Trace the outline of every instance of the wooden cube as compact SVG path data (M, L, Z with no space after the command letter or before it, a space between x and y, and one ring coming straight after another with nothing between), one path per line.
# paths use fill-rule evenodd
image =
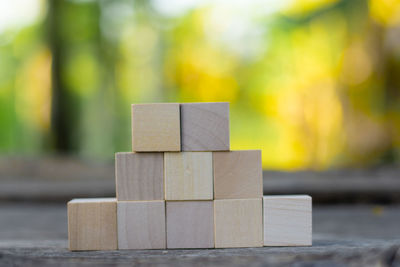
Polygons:
M121 152L115 155L116 188L117 199L120 201L129 200L164 200L163 168L163 159L164 157L163 153L143 153Z
M259 247L263 246L262 211L262 201L261 197L256 199L238 199L216 200L214 202L215 234L215 247L218 248L243 247Z
M214 248L213 214L213 201L174 201L166 203L167 231L167 248Z
M165 212L165 201L118 201L117 206L118 232L118 249L166 249L166 243Z
M181 105L181 133L182 151L221 151L230 149L229 126L229 103L186 103Z
M180 151L181 147L180 138L180 108L179 104L173 103L161 103L157 104L132 104L132 149L137 152Z
M242 151L218 152L213 152L214 183L214 195L215 199L231 199L262 198L263 192L262 167L261 162L261 150L244 150Z
M289 195L285 196L263 196L264 222L264 246L312 246L312 200L310 196L304 195Z
M117 218L116 220L117 211L116 198L94 198L92 199L74 199L68 202L68 228L69 250L73 251L86 250L117 250Z
M213 200L213 180L212 157L212 152L182 152L178 153L174 152L164 153L164 166L165 188L165 200Z

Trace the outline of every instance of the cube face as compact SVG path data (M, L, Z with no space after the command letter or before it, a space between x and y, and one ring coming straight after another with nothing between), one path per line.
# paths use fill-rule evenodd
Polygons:
M182 135L181 139L182 143L182 151L222 151L230 149L229 126L229 103L222 102L224 103L189 103L181 104L181 131Z
M117 198L119 201L130 200L164 200L163 169L164 153L139 153L123 152L121 153L116 153L115 157L116 161L115 165L116 177L116 184Z
M262 198L257 199L240 199L218 200L214 200L215 235L215 247L218 248L241 247L259 247L263 246L262 212Z
M134 201L123 201L117 203L118 233L118 249L166 249L166 244L165 212L165 201L142 201L138 202Z
M132 149L137 152L166 151L180 151L181 147L180 126L180 108L179 104L173 103L162 103L158 104L132 104Z
M117 214L116 198L105 198L103 199L79 199L71 200L68 204L68 229L69 249L73 251L86 250L117 250Z
M213 179L212 156L212 152L188 152L174 153L164 153L164 166L165 188L165 200L213 200Z
M303 195L293 196L263 196L264 222L264 246L308 246L312 245L312 201L310 196Z
M167 231L167 248L214 248L213 213L213 201L175 201L166 203Z
M262 198L263 192L262 170L261 159L261 150L242 150L244 151L213 152L214 183L214 195L215 199L231 199Z

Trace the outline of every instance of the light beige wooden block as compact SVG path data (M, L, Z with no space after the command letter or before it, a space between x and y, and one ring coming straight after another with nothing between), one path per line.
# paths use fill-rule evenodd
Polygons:
M263 246L262 212L262 198L256 199L238 199L216 200L214 202L215 234L215 247L218 248L243 247L259 247Z
M180 106L176 103L160 103L156 104L132 104L132 149L137 152L180 151L181 147L180 138Z
M230 149L229 113L229 103L225 102L217 102L213 103L189 103L181 104L181 117L182 151L221 151Z
M312 246L312 200L310 196L304 195L291 195L283 196L263 196L264 222L264 246Z
M261 198L263 194L262 169L261 160L261 150L243 150L241 151L219 152L213 152L214 183L214 195L215 199L230 199Z
M116 220L117 211L116 198L94 198L92 199L74 199L68 202L68 228L69 250L75 251L82 250L117 250L117 218Z
M115 154L116 189L117 198L119 201L130 200L164 200L163 168L163 164L164 153L143 153L121 152Z
M166 249L166 243L165 212L165 201L119 201L117 204L118 238L118 249Z
M213 180L212 157L212 152L182 152L178 153L174 152L164 153L164 166L165 188L165 200L213 200Z
M168 202L167 200L166 205L167 229L167 248L214 248L213 216L213 201L178 201Z

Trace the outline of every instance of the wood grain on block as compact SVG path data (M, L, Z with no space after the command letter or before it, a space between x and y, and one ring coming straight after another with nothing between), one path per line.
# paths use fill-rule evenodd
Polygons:
M178 153L174 152L169 152L164 154L164 166L165 188L165 200L213 200L213 180L212 157L212 152L182 152Z
M162 151L180 151L181 147L180 139L180 106L176 103L160 103L156 104L132 104L132 147L133 151L141 152Z
M214 248L213 215L213 201L174 201L172 202L166 202L167 232L167 248Z
M261 150L242 150L244 151L213 152L214 183L214 195L215 199L229 199L252 198L262 198L263 190L261 156Z
M163 161L164 153L143 153L121 152L115 154L115 161L116 184L117 198L119 201L128 200L164 200L163 168Z
M182 151L221 151L230 149L229 114L229 103L223 102L215 103L189 103L181 104L181 129Z
M74 199L68 202L68 228L69 250L75 251L82 250L117 250L117 218L116 220L117 211L116 198L94 198L92 199Z
M215 234L215 247L218 248L241 247L259 247L263 246L262 212L262 201L261 197L256 199L238 199L216 200L214 202Z
M117 204L118 238L118 249L166 249L166 243L165 212L165 201L119 201Z
M312 245L312 200L310 196L304 195L291 195L286 196L263 196L264 222L264 246L308 246Z

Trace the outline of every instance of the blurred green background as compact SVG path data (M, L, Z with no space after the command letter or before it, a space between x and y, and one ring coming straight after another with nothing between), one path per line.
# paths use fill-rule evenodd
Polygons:
M0 0L0 155L7 156L71 155L94 160L111 160L115 151L130 151L130 104L145 102L229 101L231 105L231 149L263 149L263 168L289 170L338 168L400 163L400 1L396 0L327 0L275 1L271 0L239 1L118 0L78 1Z

